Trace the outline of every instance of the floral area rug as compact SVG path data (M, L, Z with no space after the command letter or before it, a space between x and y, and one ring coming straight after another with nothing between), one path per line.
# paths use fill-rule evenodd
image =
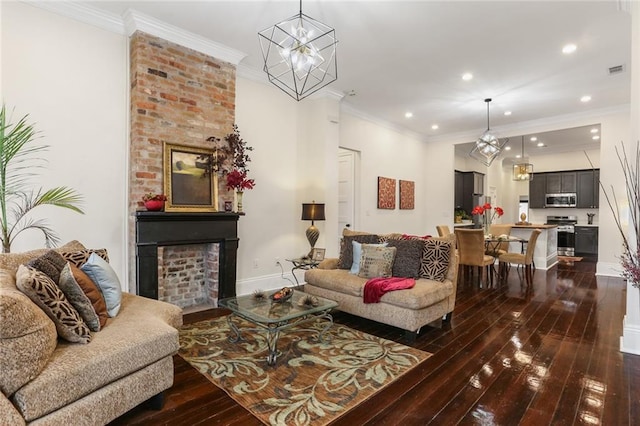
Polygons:
M325 343L317 341L316 336L326 322L315 322L281 332L277 348L280 352L274 366L269 366L266 361L267 349L266 332L246 331L242 333L243 340L236 343L229 342L230 330L225 317L183 326L180 332L180 348L179 355L264 423L271 425L325 425L334 420L395 380L429 357L429 353L335 324L325 334ZM251 327L248 322L243 322L242 327Z

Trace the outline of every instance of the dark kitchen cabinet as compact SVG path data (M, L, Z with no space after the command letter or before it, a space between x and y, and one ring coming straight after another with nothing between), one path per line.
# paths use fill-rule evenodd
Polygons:
M587 170L576 172L577 180L577 208L597 208L599 205L599 170Z
M597 255L598 251L598 227L575 226L575 254L590 254Z
M577 189L577 185L576 180L577 179L576 172L555 172L553 173L546 173L546 193L550 194L567 193L576 193Z
M529 183L529 208L545 208L546 182L547 173L535 173L533 179Z
M455 201L454 199L456 209L463 208L464 196L464 175L460 172L456 171L455 174Z

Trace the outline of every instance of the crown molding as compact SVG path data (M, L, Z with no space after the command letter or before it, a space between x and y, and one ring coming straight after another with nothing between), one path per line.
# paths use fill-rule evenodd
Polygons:
M169 24L147 15L132 9L127 9L123 15L124 23L127 35L130 36L136 31L141 31L158 37L216 58L230 63L237 66L241 60L247 56L247 54L219 43L214 42L206 38Z
M243 64L237 65L236 74L237 76L275 88L281 91L280 89L273 85L268 80L267 75L264 71L249 67ZM315 99L328 98L339 102L344 97L343 93L326 87L321 89L309 96L309 99Z
M172 25L132 9L126 10L122 16L105 11L85 3L79 3L67 1L44 1L20 0L25 3L114 33L130 36L137 30L162 38L169 41L230 63L237 66L241 60L248 56L245 53Z
M22 0L22 2L48 11L66 17L97 27L111 32L124 35L125 33L125 28L123 20L119 15L102 10L84 3L80 3L65 1L40 1Z
M579 120L584 120L591 119L599 122L603 116L630 112L630 104L623 104L611 107L589 110L581 112L549 117L533 120L519 122L504 126L491 127L491 130L496 132L500 138L508 137L530 133L542 126L552 126L556 125L560 127L565 126L567 122ZM456 143L471 142L476 140L483 130L452 133L429 137L427 142L451 142Z
M425 136L401 126L392 123L374 116L365 113L346 103L341 103L341 113L346 113L388 129L410 137L420 141L426 141Z

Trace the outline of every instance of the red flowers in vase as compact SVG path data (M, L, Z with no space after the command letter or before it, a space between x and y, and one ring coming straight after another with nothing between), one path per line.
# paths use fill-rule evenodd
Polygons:
M484 215L486 212L487 216L488 224L491 224L496 217L500 217L505 213L501 207L492 207L490 203L486 203L481 206L479 205L474 207L472 211L472 215ZM493 209L495 209L493 213L489 218L488 213Z
M226 174L227 184L227 190L233 189L236 191L241 191L251 189L253 189L255 185L254 179L248 179L246 171L242 172L236 169L235 169Z

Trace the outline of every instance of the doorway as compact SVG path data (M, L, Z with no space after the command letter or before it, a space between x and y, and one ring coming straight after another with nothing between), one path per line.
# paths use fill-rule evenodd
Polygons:
M344 228L352 229L356 229L356 177L358 156L359 152L339 147L338 160L338 229L339 233L338 238L342 238L342 232Z

